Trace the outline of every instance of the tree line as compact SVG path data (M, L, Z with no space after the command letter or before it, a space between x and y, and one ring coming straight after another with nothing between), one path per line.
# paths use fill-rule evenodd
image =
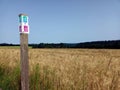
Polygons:
M84 48L99 49L120 49L120 40L112 40L108 41L94 41L90 42L78 43L47 43L33 44L29 44L29 46L31 46L33 48ZM18 44L13 44L1 43L0 46L21 46Z

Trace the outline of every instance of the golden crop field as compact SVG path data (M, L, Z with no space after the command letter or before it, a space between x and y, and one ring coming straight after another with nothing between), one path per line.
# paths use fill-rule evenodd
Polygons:
M29 74L30 90L120 90L120 50L104 49L29 49L29 69L30 73ZM1 80L0 85L1 89L5 84L9 85L8 80L13 86L14 84L13 89L9 89L7 90L19 90L19 84L16 80L17 78L20 83L18 75L15 80L14 82L14 79L11 80L16 73L14 75L10 72L14 71L15 67L19 67L20 65L20 51L17 47L17 49L13 49L1 48L0 51L0 64L3 70L3 66L6 71L4 76L8 77L7 76L7 74L11 73L12 75L8 75L11 76L10 79L7 79L8 81L2 77L0 77L2 81ZM16 84L16 89L14 89L14 88Z

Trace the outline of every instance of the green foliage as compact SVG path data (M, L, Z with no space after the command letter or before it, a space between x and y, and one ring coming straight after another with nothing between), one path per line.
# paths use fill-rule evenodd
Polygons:
M54 80L50 77L54 77L55 74L54 73L50 68L51 67L45 66L44 66L42 70L39 65L40 64L38 64L34 66L33 69L33 70L30 77L30 90L54 90Z
M54 80L53 80L55 75L55 73L49 68L51 67L45 66L44 65L43 69L40 69L40 67L38 64L36 65L32 68L32 71L30 75L30 90L53 90L54 88ZM19 90L20 86L20 70L19 65L15 65L17 66L12 69L8 67L3 64L0 64L0 88L2 88L4 90ZM52 76L53 78L51 78Z
M19 90L19 86L21 85L19 85L20 81L20 68L16 66L13 70L12 70L6 66L2 64L0 66L0 88L2 88L4 90Z
M30 77L31 77L30 80L30 90L39 90L40 86L40 69L39 65L35 65L33 68L33 71Z

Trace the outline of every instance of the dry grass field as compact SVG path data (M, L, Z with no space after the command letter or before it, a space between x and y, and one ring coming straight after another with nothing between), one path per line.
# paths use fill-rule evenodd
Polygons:
M29 49L29 66L30 74L29 72L30 82L30 90L120 90L120 50L115 49L117 50L97 49ZM17 49L13 49L1 48L0 51L0 87L5 89L2 90L19 90L20 74L19 75L20 57L20 53L18 47ZM15 68L18 67L18 69Z

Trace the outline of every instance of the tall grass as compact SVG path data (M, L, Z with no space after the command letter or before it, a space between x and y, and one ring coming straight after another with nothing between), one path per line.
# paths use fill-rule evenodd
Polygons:
M30 90L120 90L120 54L119 56L120 50L98 50L90 49L92 50L86 49L30 49L29 52L29 62L30 60L29 67L30 65L29 72L29 85ZM20 90L20 55L19 49L0 49L0 87L4 90Z
M17 67L16 67L12 70L8 67L4 65L1 65L0 63L0 87L4 90L19 90L20 74L20 69Z

